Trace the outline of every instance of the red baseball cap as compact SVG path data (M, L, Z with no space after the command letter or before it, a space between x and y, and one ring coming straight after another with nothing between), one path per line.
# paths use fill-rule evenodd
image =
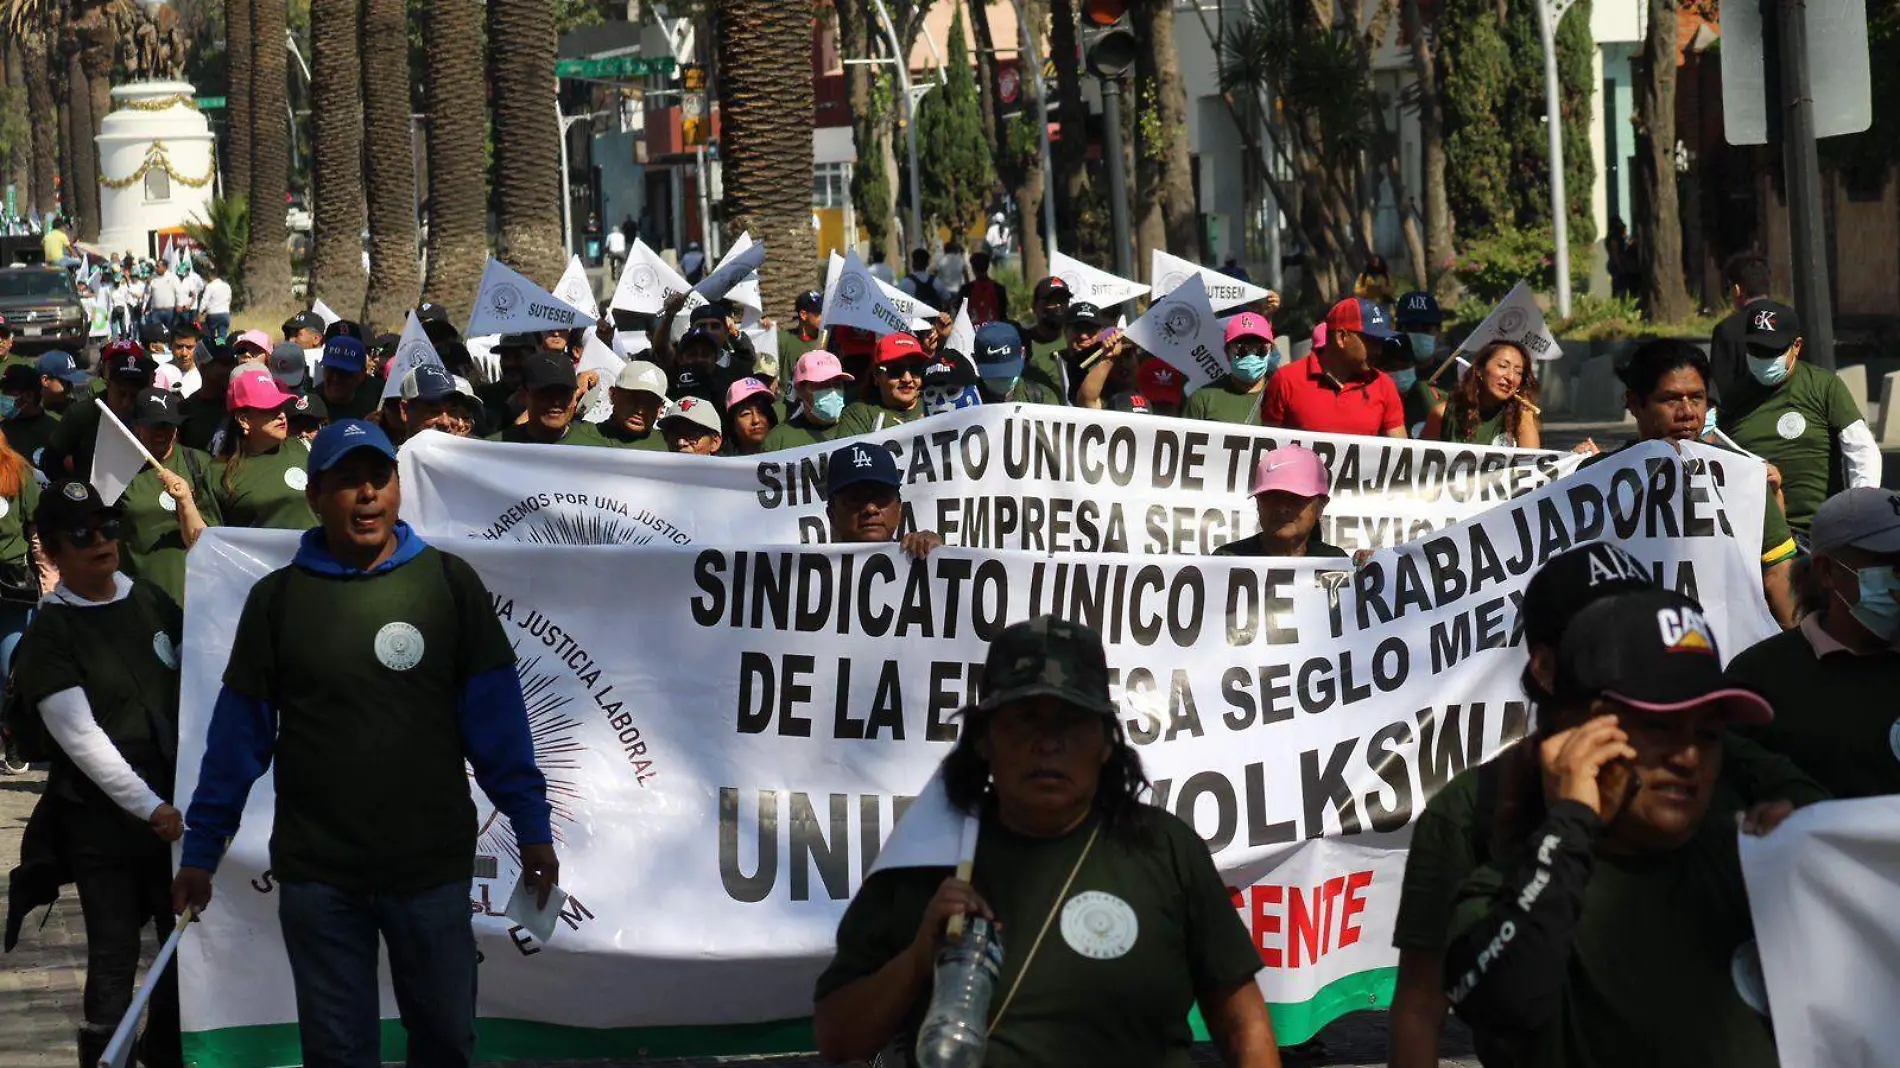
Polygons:
M1177 404L1183 401L1186 376L1180 371L1160 358L1151 357L1141 363L1137 370L1137 382L1140 392L1153 402L1167 404Z
M1330 331L1339 330L1351 331L1379 340L1386 340L1400 336L1392 327L1390 317L1380 305L1370 300L1349 297L1337 302L1329 312L1325 320Z
M874 363L880 365L891 363L910 358L921 360L926 358L920 342L911 334L903 332L896 332L879 337L874 350Z

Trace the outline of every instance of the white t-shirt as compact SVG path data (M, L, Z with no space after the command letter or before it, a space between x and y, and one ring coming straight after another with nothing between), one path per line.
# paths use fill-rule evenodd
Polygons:
M149 291L148 305L151 309L168 311L173 309L180 303L177 279L170 273L154 276L149 283Z
M232 292L229 283L222 278L217 278L206 284L200 300L200 311L206 315L230 315Z
M609 254L618 257L627 254L628 244L625 236L620 230L615 230L608 233L605 240L606 248Z

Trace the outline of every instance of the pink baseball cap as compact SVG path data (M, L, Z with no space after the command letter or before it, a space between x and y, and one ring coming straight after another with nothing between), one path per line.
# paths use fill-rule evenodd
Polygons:
M254 329L243 333L234 339L231 346L234 351L241 345L251 345L263 356L268 357L273 349L274 345L269 335L264 330Z
M1324 349L1327 343L1329 331L1326 321L1322 321L1315 325L1312 335L1312 347L1316 350Z
M730 411L751 397L765 395L769 400L773 397L772 390L757 378L747 377L733 382L728 389L725 400L725 410Z
M1274 337L1270 323L1264 317L1252 312L1246 312L1227 320L1224 337L1224 344L1231 344L1241 338L1257 338L1271 343Z
M266 368L241 368L232 374L227 391L227 410L234 411L244 409L275 410L294 402L297 397L280 386Z
M1270 492L1284 492L1307 498L1329 496L1329 474L1324 463L1316 453L1302 446L1290 445L1267 452L1258 462L1251 494L1255 496Z
M854 377L844 372L839 357L825 350L814 349L801 356L795 367L794 384L820 384L841 379L846 382L855 382Z

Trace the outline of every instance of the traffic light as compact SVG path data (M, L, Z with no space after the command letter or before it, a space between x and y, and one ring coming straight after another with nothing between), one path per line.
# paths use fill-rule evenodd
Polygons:
M1118 79L1129 71L1136 59L1137 41L1128 16L1130 0L1084 0L1081 11L1083 56L1088 70L1099 78Z

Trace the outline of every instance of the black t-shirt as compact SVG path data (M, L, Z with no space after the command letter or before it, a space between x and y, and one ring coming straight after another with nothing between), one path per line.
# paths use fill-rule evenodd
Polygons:
M1248 537L1224 544L1214 549L1214 555L1244 557L1265 557L1273 555L1264 550L1263 534L1257 533ZM1346 558L1350 555L1347 551L1320 540L1316 537L1309 536L1305 553L1307 558Z

